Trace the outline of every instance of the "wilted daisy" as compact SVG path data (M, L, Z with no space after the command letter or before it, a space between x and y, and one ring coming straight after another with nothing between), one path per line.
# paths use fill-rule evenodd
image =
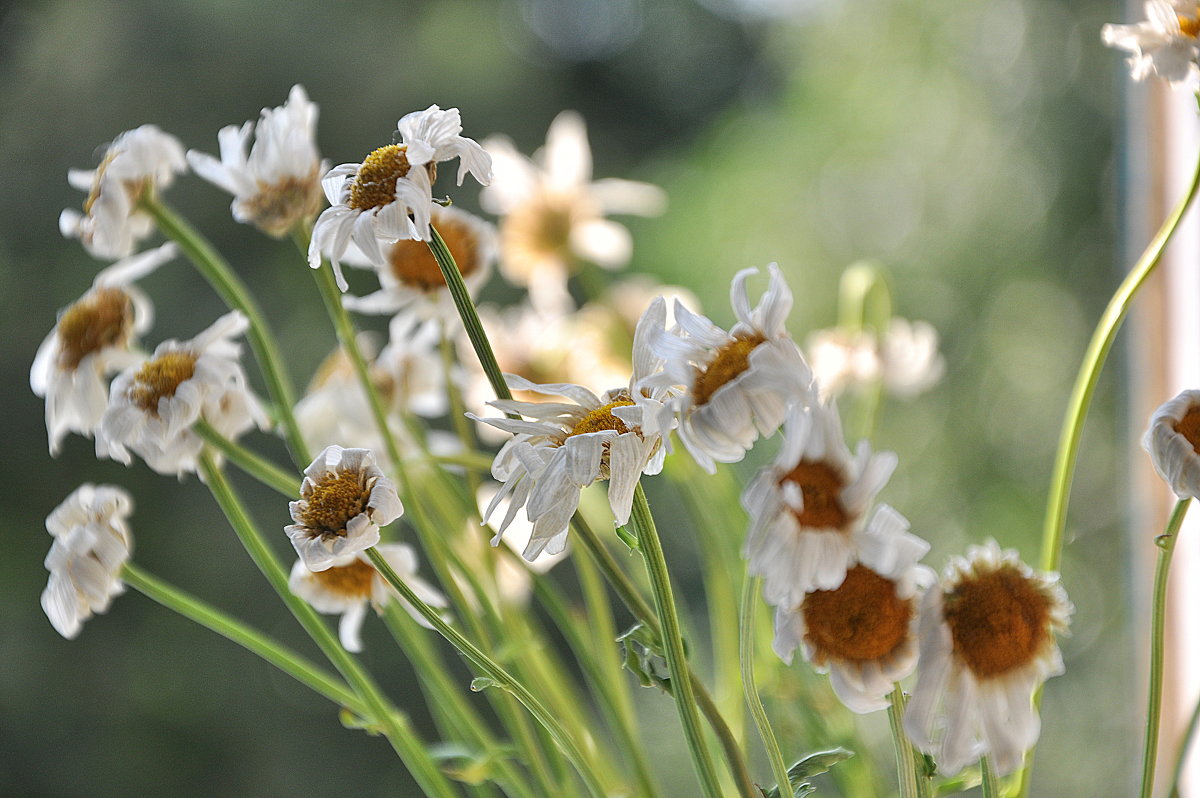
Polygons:
M130 451L139 455L154 470L168 475L196 471L196 461L204 442L190 427L202 417L221 434L232 439L255 427L266 427L267 418L257 399L250 393L239 359L240 345L234 341L249 327L245 316L236 310L218 319L210 327L189 341L168 340L159 345L150 359L130 367L113 380L107 408L96 431L96 454L130 464Z
M138 241L152 233L153 220L136 206L145 193L167 188L176 175L187 169L183 146L177 139L153 125L144 125L119 135L108 147L96 170L70 170L67 178L71 186L88 193L81 212L66 208L60 215L60 230L64 236L79 239L92 256L109 259L122 258L132 254Z
M436 104L427 109L409 114L398 120L398 131L401 143L384 146L372 152L361 164L351 163L339 165L328 172L322 180L322 185L331 206L322 212L314 227L308 257L311 268L319 268L323 254L330 259L340 288L345 291L348 287L340 268L340 261L351 240L369 261L382 268L388 263L382 246L403 239L429 240L432 209L432 186L438 162L459 158L458 185L469 171L481 184L487 185L492 175L490 158L478 143L460 135L462 128L458 109L441 110Z
M565 285L579 258L612 270L627 265L632 253L632 241L628 229L604 217L611 212L654 216L665 209L665 194L656 185L613 178L592 182L592 159L583 117L569 110L558 115L549 126L545 146L530 159L519 153L508 138L492 137L483 143L492 158L496 179L480 196L486 210L500 216L501 271L511 282L528 288L534 305L544 312L561 313L573 307Z
M132 499L125 491L115 486L84 484L71 493L46 519L46 529L55 538L44 563L50 574L48 583L41 596L41 606L57 631L67 639L76 637L84 622L94 614L106 611L113 597L123 592L124 586L120 578L121 567L129 560L133 539L126 523L133 506Z
M793 297L777 264L769 264L770 284L756 308L750 309L745 280L759 272L754 267L737 272L731 285L731 302L739 322L727 333L705 317L691 312L680 301L675 303L676 324L670 331L657 333L651 340L652 351L664 361L663 372L648 379L646 385L685 387L672 401L672 408L678 413L679 437L697 462L710 472L715 470L714 462L738 462L759 436L772 434L782 422L789 405L813 401L812 372L784 326Z
M300 490L301 499L288 505L294 523L284 528L304 565L311 571L323 571L333 566L338 560L376 545L380 539L380 528L392 522L404 512L393 484L376 465L372 451L331 445L321 452L305 471Z
M1100 32L1105 45L1130 52L1128 61L1133 78L1140 81L1152 74L1160 76L1173 86L1194 85L1198 72L1197 59L1200 54L1200 6L1193 0L1146 0L1144 6L1146 21L1131 25L1106 24Z
M904 728L920 750L935 755L940 771L950 776L986 754L1000 777L1019 768L1025 751L1036 742L1041 724L1032 703L1033 692L1048 678L1065 671L1055 636L1065 632L1073 609L1055 574L1038 574L1021 562L1015 550L1002 550L993 539L984 545L968 547L966 558L952 558L940 583L930 587L921 603L919 627L920 654L917 683L904 718Z
M888 392L902 398L911 398L932 388L944 373L945 363L938 351L938 337L936 329L926 322L893 318L884 336L878 336L870 331L854 331L838 328L817 331L809 337L806 348L814 377L823 398L837 396L849 388L872 385L877 382Z
M516 436L504 445L493 462L492 475L504 484L487 509L488 518L506 498L511 501L497 534L496 543L523 506L534 528L522 555L531 561L544 551L560 553L566 545L567 528L580 500L580 490L598 480L609 480L608 500L618 525L628 523L634 491L642 473L655 474L662 468L664 453L659 432L644 428L643 419L662 405L660 393L646 393L635 387L642 376L659 365L648 346L649 335L664 324L665 304L660 298L645 312L635 335L633 347L634 372L629 387L607 391L602 397L581 386L572 384L536 384L512 374L505 375L510 388L566 398L571 402L528 402L498 399L489 404L507 413L517 414L531 420L500 418L477 419Z
M1143 446L1150 454L1155 470L1169 484L1176 495L1181 499L1200 497L1200 390L1186 390L1158 408L1151 419L1150 425L1143 439Z
M829 672L832 688L844 704L853 711L861 713L887 708L894 684L909 675L916 666L918 653L917 636L918 603L920 592L935 580L935 573L918 562L930 548L927 542L908 532L908 521L891 507L880 506L860 539L855 559L839 587L808 592L799 607L782 606L776 607L774 650L788 664L796 647L801 646L805 657L819 672Z
M335 558L326 569L313 572L303 560L297 560L292 569L289 580L290 589L320 612L328 614L340 614L339 635L343 647L350 652L362 651L361 628L369 605L381 614L388 601L395 599L420 625L430 628L428 621L409 604L395 595L392 589L362 552ZM431 585L417 576L418 566L417 556L411 547L404 544L380 544L377 550L401 579L427 604L438 609L448 606L446 598Z
M64 436L71 431L90 436L100 422L108 401L108 376L139 361L140 356L131 351L138 337L152 325L153 311L149 298L131 284L175 256L176 246L169 242L160 247L120 261L100 272L87 292L73 304L60 313L57 324L40 346L31 368L30 382L33 392L46 400L45 415L51 455L57 455Z
M328 165L321 161L315 139L318 110L300 85L294 85L284 106L263 109L259 122L221 128L218 134L221 159L195 150L187 151L187 161L198 175L233 195L232 214L238 222L250 224L275 237L283 237L299 222L318 214L323 196L320 180Z
M852 455L845 442L839 415L833 405L793 406L785 423L782 445L773 463L761 469L743 491L741 502L750 515L750 525L743 551L750 573L763 577L765 600L776 606L792 607L800 605L809 591L836 589L861 548L868 510L898 464L894 452L873 453L867 441L861 441Z

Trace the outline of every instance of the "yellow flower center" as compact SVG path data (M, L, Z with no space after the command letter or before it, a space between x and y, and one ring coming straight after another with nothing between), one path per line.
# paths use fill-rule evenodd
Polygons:
M351 189L351 195L347 206L353 209L363 211L385 206L395 200L397 181L409 173L411 166L406 155L406 146L393 144L382 147L370 153L360 166ZM426 165L432 183L436 175L436 165L432 161Z
M998 677L1033 661L1050 639L1050 622L1051 600L1014 566L1002 564L997 570L978 572L967 576L945 596L943 614L951 632L954 654L970 669L978 680Z
M1200 6L1198 6L1196 15L1191 16L1177 15L1180 27L1181 33L1190 38L1197 39L1200 35Z
M316 580L327 591L343 598L366 600L371 598L375 568L369 563L356 558L350 563L343 566L335 566L319 572L315 572L307 575Z
M693 388L695 405L704 405L719 388L726 384L748 369L748 357L757 346L766 340L760 336L735 339L719 348L707 367L697 370Z
M273 184L269 184L259 181L257 185L258 193L241 203L240 209L255 226L272 236L281 237L289 232L299 221L314 215L319 211L324 196L320 184L319 165L306 176L285 178Z
M566 437L606 430L614 430L620 434L624 434L630 431L624 422L612 414L613 408L634 405L634 400L621 398L606 404L587 413L572 429Z
M1196 452L1200 455L1200 405L1191 405L1181 420L1174 425L1174 430L1188 441Z
M780 479L780 486L785 482L792 482L801 489L804 508L798 512L793 511L801 527L843 529L851 519L841 503L840 497L845 485L844 477L838 470L823 461L802 461Z
M815 591L807 594L801 607L807 629L805 639L814 648L813 663L821 666L831 659L858 662L878 660L894 652L907 637L913 612L912 601L898 598L894 582L861 565L856 565L848 571L842 585L835 589Z
M174 351L165 354L143 365L129 389L129 397L134 403L145 411L156 414L160 399L174 397L180 384L193 376L198 355L184 351Z
M319 483L315 484L300 514L303 523L310 528L341 536L346 535L346 524L352 518L364 512L367 506L370 492L363 479L363 475L356 471L342 471L334 474L326 474Z
M388 258L392 275L402 284L418 291L431 292L445 288L446 283L441 271L426 242L417 240L401 239L391 246ZM464 278L480 269L480 249L477 237L471 228L447 215L435 213L433 223L449 249Z
M58 364L61 369L73 371L86 356L106 348L121 345L126 341L133 322L132 302L127 294L119 288L102 288L82 298L65 311L58 323L57 332L60 348Z
M576 214L571 198L546 194L540 196L513 209L504 220L501 229L501 245L506 255L506 263L512 263L520 272L533 271L543 263L556 263L562 266L570 262L570 236Z

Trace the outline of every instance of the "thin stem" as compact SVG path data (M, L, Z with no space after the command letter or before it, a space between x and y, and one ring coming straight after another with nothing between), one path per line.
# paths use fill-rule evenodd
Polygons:
M302 468L312 461L293 411L295 401L292 385L278 347L254 298L229 264L210 243L173 210L150 192L145 192L138 203L150 215L164 235L176 242L229 307L241 311L249 321L248 339L262 370L267 387L284 428L285 438L294 463Z
M744 582L741 599L740 624L740 656L742 683L745 700L763 743L780 796L790 795L790 781L786 763L758 692L754 670L754 623L757 606L756 599L761 583L760 577L747 577Z
M1154 540L1159 549L1154 580L1152 604L1148 702L1142 762L1141 798L1151 798L1153 791L1160 725L1163 677L1167 587L1170 565L1178 533L1190 503L1190 497L1177 502L1163 534Z
M290 498L295 498L302 478L283 469L266 459L222 435L203 419L199 419L191 428L207 443L226 457L241 470L265 485Z
M985 756L980 759L981 788L982 798L1000 798L1000 792L996 775L992 768L988 757Z
M901 798L928 798L929 793L927 780L917 773L916 758L912 745L903 728L902 721L905 704L905 696L898 682L894 686L888 711L890 729L892 734L897 765L897 776L900 789Z
M1189 749L1194 741L1198 726L1200 726L1200 701L1198 701L1191 715L1186 731L1180 744L1172 774L1171 788L1168 794L1170 798L1179 798L1179 785Z

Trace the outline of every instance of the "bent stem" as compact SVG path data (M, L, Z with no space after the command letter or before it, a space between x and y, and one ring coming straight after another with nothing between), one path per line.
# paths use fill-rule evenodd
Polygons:
M790 790L790 781L787 767L776 737L758 693L753 663L754 655L754 625L756 605L755 598L760 588L761 578L747 576L744 582L741 600L740 625L740 651L741 673L745 699L765 748L780 796L786 796Z

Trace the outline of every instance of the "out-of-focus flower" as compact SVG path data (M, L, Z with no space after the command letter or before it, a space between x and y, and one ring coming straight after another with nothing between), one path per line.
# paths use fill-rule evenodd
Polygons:
M343 647L349 652L362 651L361 628L369 605L381 614L389 600L399 600L403 608L421 625L430 628L428 621L407 602L398 598L364 553L359 552L334 559L327 568L315 572L309 569L303 560L297 560L292 569L289 580L290 589L320 612L328 614L340 614L339 635ZM400 578L427 604L437 609L449 606L446 598L434 587L417 576L418 566L417 556L411 547L404 544L381 544L376 548Z
M609 213L656 215L665 209L665 193L648 183L615 179L592 181L592 159L583 117L569 110L558 115L549 126L545 146L530 159L519 153L510 140L498 136L485 140L484 146L492 156L496 179L480 196L485 209L500 216L501 271L511 282L528 288L533 305L544 313L560 314L574 307L565 285L577 259L585 259L611 270L627 265L632 253L632 240L625 227L604 218Z
M380 539L380 528L392 522L404 512L393 484L376 465L372 451L331 445L321 452L305 471L300 491L301 499L288 504L294 523L284 528L304 565L311 571L322 571L331 567L340 559L376 545Z
M834 406L818 405L808 407L793 405L785 423L782 445L773 463L761 469L743 491L742 502L751 520L743 551L750 573L764 578L764 598L774 606L797 607L811 590L830 590L841 584L861 545L869 508L898 464L894 452L872 453L867 441L860 442L853 456L845 442L839 417Z
M68 181L73 187L88 193L81 212L66 208L60 215L60 230L65 237L78 238L92 256L108 259L123 258L133 254L137 242L151 233L154 226L151 218L136 207L144 193L167 188L176 175L187 170L183 146L177 139L153 125L144 125L119 135L108 147L96 170L69 170Z
M1131 25L1106 24L1100 32L1105 45L1130 52L1128 61L1133 78L1140 81L1152 74L1158 75L1174 86L1195 85L1200 69L1196 63L1200 52L1200 6L1193 0L1146 0L1144 6L1146 21Z
M47 518L45 526L54 539L44 564L50 573L48 583L41 596L41 606L54 627L65 638L71 639L78 635L83 623L95 613L105 613L113 597L123 592L124 586L120 578L121 567L129 560L132 548L132 537L126 523L133 506L132 499L125 491L115 486L84 484L71 493Z
M1153 465L1158 474L1165 480L1180 499L1191 498L1200 498L1200 390L1186 390L1158 408L1151 419L1150 425L1143 439L1143 446L1150 454Z
M910 398L926 391L935 385L944 373L945 363L938 351L938 336L935 328L925 322L893 318L886 334L881 339L869 331L852 332L838 327L817 331L809 337L806 348L814 377L823 398L836 397L849 388L871 385L878 381L890 393L903 398Z
M319 179L329 166L321 161L315 139L318 110L300 85L294 85L284 106L263 109L257 124L248 121L242 125L223 127L218 134L221 159L195 150L187 151L187 160L196 174L234 195L231 211L238 222L254 225L271 236L282 238L302 220L315 216L320 209L323 196Z
M400 119L397 126L401 142L376 149L361 163L342 164L329 171L321 182L331 206L321 213L314 227L308 257L311 268L319 268L323 254L330 259L340 288L345 291L348 287L340 267L340 261L351 240L370 262L382 268L388 263L382 246L403 239L430 240L429 228L432 211L432 186L437 163L459 157L458 185L468 171L484 186L491 181L491 159L478 143L460 135L462 128L458 108L441 110L436 104L425 110L409 114Z
M669 387L682 386L686 389L671 400L670 407L678 414L679 436L694 459L709 472L715 471L714 462L738 462L760 435L771 435L779 427L791 403L808 404L814 399L811 370L784 325L793 297L777 264L770 264L770 285L755 308L751 310L744 282L759 271L753 267L738 272L731 285L731 303L739 322L727 333L705 317L691 312L682 303L675 301L675 326L669 331L657 333L651 340L651 349L664 363L663 372L646 379L645 385Z
M233 340L247 330L248 320L238 311L231 311L194 338L183 342L168 340L159 345L150 359L126 369L112 381L108 406L96 431L96 449L98 457L109 457L130 464L130 450L138 455L154 470L165 475L196 471L196 460L203 447L203 440L190 427L201 417L226 438L234 439L254 427L263 428L268 424L266 414L250 390L239 361L240 345Z
M832 688L846 706L859 714L887 708L894 684L909 675L916 666L918 656L917 629L919 593L936 579L932 570L917 563L929 549L929 543L908 532L908 521L891 507L881 506L860 538L855 560L839 587L809 592L798 607L780 606L776 608L774 650L788 664L797 645L818 671L829 671Z
M987 754L999 777L1019 768L1024 752L1036 742L1041 726L1032 702L1033 693L1048 678L1065 671L1055 636L1065 632L1073 609L1055 574L1038 574L1021 562L1015 550L1001 550L993 539L983 546L968 547L966 558L952 558L941 581L928 589L920 608L918 681L904 717L904 728L920 750L935 755L941 771L951 776L967 764Z
M153 310L149 298L131 284L175 256L176 246L170 242L160 247L120 261L100 272L87 292L73 304L60 313L57 324L40 346L31 367L30 382L33 392L46 400L45 414L51 455L57 455L63 438L69 431L90 436L99 424L107 406L108 394L107 376L140 361L140 357L131 351L138 337L152 326Z

